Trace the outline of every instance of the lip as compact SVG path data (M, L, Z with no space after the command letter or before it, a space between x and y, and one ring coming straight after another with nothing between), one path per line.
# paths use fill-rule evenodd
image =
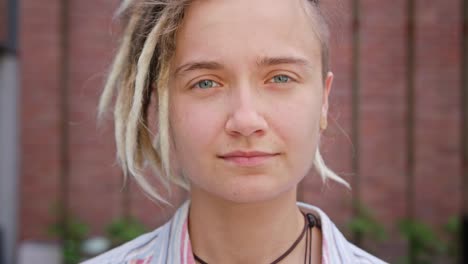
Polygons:
M234 164L238 166L246 167L250 167L262 165L271 160L280 153L274 153L258 151L233 151L235 152L230 152L217 157L221 158L227 162Z

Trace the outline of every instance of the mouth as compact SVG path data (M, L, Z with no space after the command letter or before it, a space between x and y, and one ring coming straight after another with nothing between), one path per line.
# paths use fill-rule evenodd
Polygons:
M279 155L279 153L266 152L258 151L235 151L221 155L218 156L218 157L229 163L237 166L246 167L251 167L263 165L268 162L272 161L275 157Z

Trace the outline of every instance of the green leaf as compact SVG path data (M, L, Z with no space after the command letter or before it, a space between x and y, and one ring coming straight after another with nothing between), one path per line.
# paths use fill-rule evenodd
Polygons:
M144 225L136 219L128 217L129 218L119 218L114 220L106 227L107 235L112 242L113 246L117 246L133 239L145 233L146 229Z

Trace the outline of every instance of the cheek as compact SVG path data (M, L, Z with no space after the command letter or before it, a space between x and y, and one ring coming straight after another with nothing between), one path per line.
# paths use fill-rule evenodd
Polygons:
M275 119L272 123L277 125L273 128L281 139L285 144L285 150L287 153L287 163L290 171L299 177L305 176L311 167L319 139L319 123L321 112L321 102L320 97L312 97L309 95L291 101L287 104L277 110L275 115L271 117Z
M216 136L216 132L219 128L220 120L219 115L217 111L212 111L209 106L190 102L181 98L175 98L170 101L171 108L170 111L171 135L174 141L177 155L180 157L187 156L192 160L200 157L214 139Z
M284 137L286 142L290 142L300 149L302 145L307 145L318 140L319 133L319 124L321 112L321 106L319 97L313 97L309 94L308 96L304 96L291 101L276 110L274 115L271 117L275 119L275 121L271 123L280 124L278 128L280 134Z

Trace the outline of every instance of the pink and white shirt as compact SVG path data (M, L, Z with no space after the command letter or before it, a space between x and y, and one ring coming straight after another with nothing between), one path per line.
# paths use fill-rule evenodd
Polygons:
M196 264L191 247L187 224L190 201L186 201L176 212L171 220L162 226L152 232L142 235L135 239L90 260L84 262L83 264ZM314 206L298 202L299 208L306 213L313 213L321 220L322 242L322 263L325 264L377 264L386 263L352 244L346 240L346 239L325 213L320 209Z

